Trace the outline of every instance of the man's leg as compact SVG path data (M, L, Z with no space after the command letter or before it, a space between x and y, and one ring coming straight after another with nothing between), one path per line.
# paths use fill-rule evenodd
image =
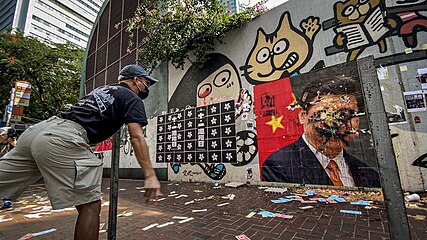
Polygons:
M93 240L98 239L99 233L100 216L101 202L100 200L97 201L77 206L76 207L79 214L76 222L74 238L76 240Z

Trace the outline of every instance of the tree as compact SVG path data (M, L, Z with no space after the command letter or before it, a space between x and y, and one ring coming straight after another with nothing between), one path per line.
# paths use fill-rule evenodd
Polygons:
M224 5L215 0L141 0L134 16L116 25L118 29L123 22L126 30L129 34L129 47L128 52L134 48L133 44L135 33L140 30L143 36L138 48L139 53L139 62L147 68L152 70L160 61L170 61L177 68L183 68L186 59L198 66L202 66L207 59L207 53L212 50L215 42L220 42L227 32L240 27L245 23L268 10L264 5L265 0L245 9L241 12L232 14L228 11ZM195 57L189 57L190 51Z
M41 42L31 37L24 37L22 32L17 32L12 34L6 33L0 33L0 85L2 86L0 90L0 105L3 109L9 103L10 91L14 86L17 80L25 80L30 82L32 86L30 102L30 106L25 108L24 116L39 119L45 119L58 113L66 104L77 102L79 97L79 87L84 51L70 44L56 44L51 46Z

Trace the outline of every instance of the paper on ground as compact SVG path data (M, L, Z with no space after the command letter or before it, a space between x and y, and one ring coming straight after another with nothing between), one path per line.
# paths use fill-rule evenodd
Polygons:
M184 220L179 221L179 223L184 223L195 219L191 217L189 218L188 218Z
M192 210L193 213L200 212L205 212L208 210L206 209L197 209L199 210L195 209L197 210Z
M153 223L155 224L152 224L142 229L144 231L145 231L159 225L158 223Z

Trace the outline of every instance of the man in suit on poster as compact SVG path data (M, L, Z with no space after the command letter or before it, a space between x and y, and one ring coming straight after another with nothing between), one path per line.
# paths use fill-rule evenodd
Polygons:
M358 102L357 95L361 93L360 84L352 78L340 76L332 76L326 81L316 81L309 84L301 94L299 120L304 129L304 133L297 141L278 150L268 157L262 166L262 181L308 184L368 187L380 187L379 175L376 170L345 151L344 148L358 136L360 108L362 100Z

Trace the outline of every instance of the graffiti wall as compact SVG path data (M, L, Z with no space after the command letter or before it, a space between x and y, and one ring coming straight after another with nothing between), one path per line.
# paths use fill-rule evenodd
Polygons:
M358 115L363 113L363 105L355 109L348 108L344 111L324 109L316 114L310 114L301 106L301 93L311 84L328 83L332 78L319 78L305 79L303 74L368 56L374 57L401 178L404 189L425 189L427 173L424 168L412 165L415 160L427 152L426 132L427 126L426 121L427 113L424 108L413 109L404 98L414 92L421 91L419 102L425 102L426 88L425 77L427 66L427 0L326 0L322 1L290 0L248 23L240 29L230 32L223 41L227 44L217 44L204 68L198 68L189 63L182 69L176 69L172 66L168 66L168 111L158 115L155 120L158 124L158 117L178 113L187 109L194 109L232 101L234 109L234 121L236 161L232 162L191 162L181 161L161 162L168 165L169 180L182 181L221 181L258 182L262 180L285 182L304 183L315 182L307 178L290 180L282 175L271 179L263 176L264 162L279 149L303 141L308 127L319 125L316 133L321 135L325 149L330 142L339 141L347 146L342 151L344 155L351 152L372 171L368 175L376 176L375 161L364 157L369 150L369 138L365 138L361 131L366 129L366 119ZM359 128L349 129L347 134L328 138L334 131L339 132L339 126L355 121L359 121ZM330 102L351 102L354 94L361 95L360 91L338 94L342 99L329 99ZM371 184L360 183L354 173L348 170L349 182L342 185L367 186ZM151 146L158 146L158 136L149 141ZM342 116L347 122L338 121L334 114ZM209 155L213 151L207 147L204 154ZM150 130L158 135L158 126ZM318 121L325 115L328 120ZM305 116L306 123L301 119L301 115ZM358 144L359 150L351 147ZM318 184L332 184L324 181ZM339 74L329 73L334 77Z

